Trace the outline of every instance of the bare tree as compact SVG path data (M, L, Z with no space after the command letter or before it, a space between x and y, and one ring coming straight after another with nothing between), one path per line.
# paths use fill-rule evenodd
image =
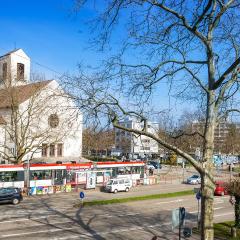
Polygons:
M102 152L104 151L107 156L108 151L111 150L111 149L114 144L114 131L112 130L97 130L97 129L93 127L89 127L83 130L83 152L87 155L91 155L93 151L97 153L100 151Z
M69 109L70 107L65 100L67 98L62 91L58 90L48 89L45 87L52 81L45 81L19 86L6 86L0 90L0 97L1 101L0 108L0 115L3 115L6 123L3 127L5 132L5 139L0 145L0 151L2 158L10 162L21 164L26 158L28 156L30 161L35 153L40 153L45 150L47 150L42 148L49 147L49 144L61 143L71 130L71 128L76 119L76 109ZM69 114L66 116L65 111ZM66 106L62 106L63 102Z
M165 1L161 0L108 0L105 5L101 4L99 17L96 22L101 25L94 26L94 32L101 32L95 39L94 43L100 43L104 47L111 40L111 36L115 36L113 30L120 24L125 25L118 34L117 44L123 43L122 52L106 61L102 72L89 77L82 74L70 84L84 91L78 95L81 106L89 110L94 116L107 114L114 127L137 134L147 136L155 140L161 145L188 160L200 174L202 179L201 188L202 192L201 211L201 240L213 240L214 236L213 229L213 194L215 186L213 175L213 167L214 131L218 122L234 111L238 113L239 67L240 59L239 55L240 35L239 25L240 21L240 2L235 0L221 1L216 0L200 1L174 0ZM154 91L168 91L178 99L194 104L198 103L204 113L203 155L201 160L197 161L186 151L162 138L149 133L147 129L147 120L149 116L145 113ZM126 128L118 123L125 116L134 116L140 119L145 124L142 130ZM90 1L77 1L77 7L82 7L83 3ZM167 82L168 90L161 85L163 81ZM131 100L122 102L124 95ZM88 79L86 83L81 87L81 81ZM127 36L123 40L121 36Z
M240 228L240 178L238 177L236 178L234 178L231 182L227 183L225 187L226 187L230 195L230 202L234 205L235 215L235 226L236 228Z

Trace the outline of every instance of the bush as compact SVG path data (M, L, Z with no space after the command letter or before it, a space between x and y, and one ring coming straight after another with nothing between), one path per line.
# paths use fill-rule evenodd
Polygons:
M85 158L92 161L99 162L115 161L118 159L107 157L93 156L84 156L84 158Z

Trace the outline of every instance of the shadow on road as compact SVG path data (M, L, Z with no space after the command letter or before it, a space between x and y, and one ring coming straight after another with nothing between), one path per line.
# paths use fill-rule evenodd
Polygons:
M163 211L158 209L151 211L139 211L135 208L131 207L126 204L116 204L78 208L72 208L70 212L60 208L58 209L51 200L50 198L44 198L34 202L34 204L19 205L17 209L25 210L29 219L33 222L49 227L48 229L54 229L58 232L62 233L60 237L67 240L68 238L66 234L76 239L93 239L100 240L109 239L136 240L140 239L149 240L154 239L171 240L178 239L177 233L172 231L171 226L171 214L168 210ZM196 215L188 215L190 220L196 220ZM41 208L41 214L36 210ZM148 206L144 206L145 210L147 210ZM38 218L40 216L43 218Z

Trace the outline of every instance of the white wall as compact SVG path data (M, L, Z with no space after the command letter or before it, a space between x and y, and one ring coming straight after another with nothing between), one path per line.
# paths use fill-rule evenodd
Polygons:
M38 107L38 109L31 118L30 131L28 142L29 144L32 140L31 136L43 135L42 133L50 133L46 139L46 134L42 138L40 137L34 141L31 145L35 144L33 158L42 158L42 153L39 147L44 143L49 144L53 142L58 143L63 143L63 157L67 157L80 158L82 154L82 113L76 107L73 101L63 96L64 92L56 81L51 81L45 88L40 91L40 93L20 105L20 111L23 113L22 118L23 122L27 122L28 117L27 110L31 102L34 101L34 108ZM0 81L2 74L2 66L5 61L8 65L8 71L12 71L10 77L12 86L17 85L24 85L29 83L30 79L30 58L24 53L22 49L18 50L1 58L0 59ZM21 63L25 65L24 72L24 81L16 81L17 73L17 63ZM49 125L48 119L51 114L57 114L59 118L59 126L53 129ZM11 126L11 109L0 109L0 113L4 118L7 121L8 127ZM0 142L6 140L9 147L13 147L14 143L9 140L9 136L5 139L1 131L3 131L0 125ZM6 85L0 82L0 89ZM26 160L27 156L23 158Z
M129 135L126 131L125 134L121 134L122 130L116 129L115 130L116 132L120 132L120 133L117 137L117 133L115 136L115 143L116 147L117 145L121 147L121 138L126 138L130 140L130 148L132 153L144 154L153 153L158 153L158 143L154 140L148 137L141 135L143 136L138 136L132 133L130 134ZM126 121L119 123L122 125L126 127L139 130L143 129L142 125L144 124L139 121L135 120L126 120ZM157 123L148 122L149 127L148 128L148 132L152 133L153 134L157 134L157 133L159 126Z
M63 157L81 158L82 152L82 115L76 107L72 100L68 99L63 96L63 92L56 81L52 81L42 90L40 95L34 100L39 107L39 111L43 111L40 115L36 114L35 119L33 119L31 128L33 133L37 134L42 133L44 138L40 138L34 142L39 146L40 141L42 145L42 143L49 144L53 142L57 144L58 143L63 143ZM51 128L49 125L48 119L51 114L57 114L59 118L59 126L56 128ZM34 153L33 158L42 158L41 148ZM23 112L25 111L31 101L31 99L20 106ZM57 149L55 149L55 155L57 155ZM49 134L48 138L44 139L47 136L46 133ZM52 159L54 157L48 157Z

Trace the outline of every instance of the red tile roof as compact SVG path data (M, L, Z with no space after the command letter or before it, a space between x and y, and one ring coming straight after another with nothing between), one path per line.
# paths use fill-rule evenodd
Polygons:
M6 122L2 116L0 114L0 125L5 124L6 124Z
M10 51L7 53L1 56L0 57L1 58L11 54L21 49L19 48L17 49L13 49L15 50Z
M8 108L12 106L13 100L15 105L18 105L22 103L28 99L36 93L42 89L52 81L53 80L47 80L49 81L45 81L33 83L25 85L18 86L9 88L3 89L0 90L0 109L3 108Z

